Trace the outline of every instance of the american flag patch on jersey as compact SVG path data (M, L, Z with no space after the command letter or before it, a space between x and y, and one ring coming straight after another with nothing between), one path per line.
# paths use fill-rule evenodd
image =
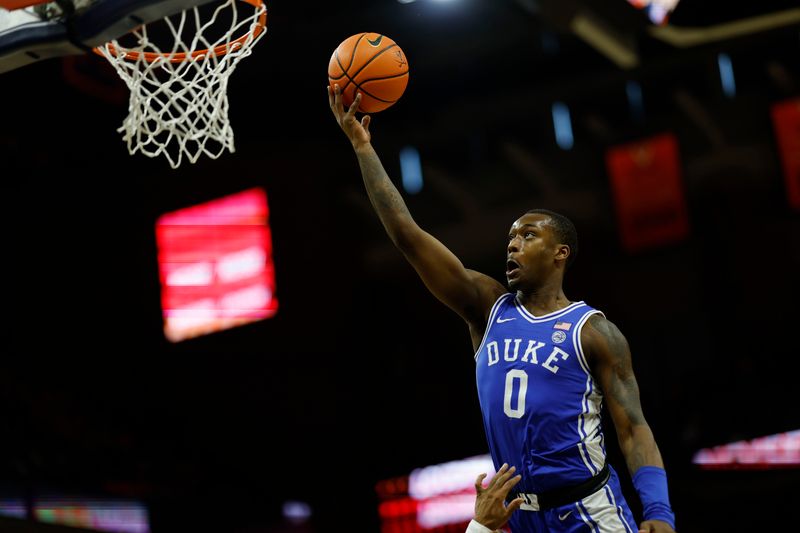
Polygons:
M567 322L558 322L554 325L554 329L564 330L567 331L570 329L572 324Z

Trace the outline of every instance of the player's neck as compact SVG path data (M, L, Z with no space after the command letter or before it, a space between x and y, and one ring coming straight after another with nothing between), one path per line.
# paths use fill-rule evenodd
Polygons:
M521 304L530 312L535 316L539 316L557 311L567 306L571 303L564 294L560 280L552 280L552 281L534 289L524 290L517 290L517 296Z

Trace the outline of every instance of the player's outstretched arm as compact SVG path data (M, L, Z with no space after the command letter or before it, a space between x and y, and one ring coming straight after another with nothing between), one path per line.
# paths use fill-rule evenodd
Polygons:
M640 526L641 530L654 533L670 533L674 531L674 516L669 503L666 479L663 462L652 432L644 417L640 402L638 385L632 369L630 349L626 339L615 325L600 315L593 315L581 332L581 341L594 374L598 379L615 426L621 448L636 489L642 502L645 521Z
M402 197L388 176L378 156L371 145L370 116L365 114L359 122L355 115L361 97L360 92L348 110L344 110L340 88L336 85L328 88L329 103L334 116L351 143L357 156L366 190L372 205L390 238L416 270L429 290L441 301L455 311L470 324L485 326L486 315L494 302L506 290L499 282L485 275L465 268L459 259L439 241L419 227L413 219Z

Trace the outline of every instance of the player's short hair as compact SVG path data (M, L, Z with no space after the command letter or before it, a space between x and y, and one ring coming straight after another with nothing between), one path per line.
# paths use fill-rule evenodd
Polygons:
M555 212L545 209L531 209L525 214L539 214L546 215L550 220L550 224L554 231L559 243L568 245L570 249L570 253L567 259L567 268L573 264L578 252L578 242L577 231L571 220L564 216Z

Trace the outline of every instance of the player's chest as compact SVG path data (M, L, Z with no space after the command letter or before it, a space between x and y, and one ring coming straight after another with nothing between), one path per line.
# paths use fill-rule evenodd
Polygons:
M585 362L578 353L579 345L570 333L550 327L534 327L527 325L523 327L492 328L483 343L476 359L478 384L485 392L498 387L503 388L506 380L519 379L538 384L543 391L553 387L561 390L575 386L582 390L589 371Z

